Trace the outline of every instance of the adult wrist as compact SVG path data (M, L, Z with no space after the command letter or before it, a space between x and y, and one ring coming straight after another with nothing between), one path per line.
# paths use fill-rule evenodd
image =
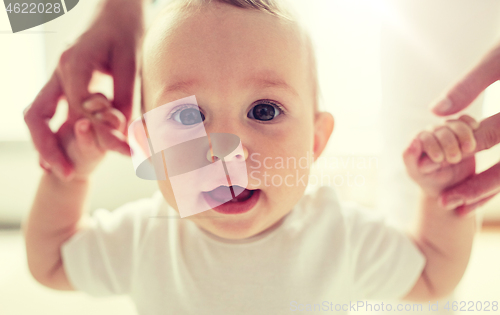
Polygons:
M142 17L145 6L152 0L102 0L101 5L102 11L109 12L114 15L119 14L127 14L131 18Z
M145 9L146 4L145 0L104 0L101 4L101 8L99 9L99 13L95 22L99 24L104 24L99 29L115 29L121 31L125 29L129 30L128 32L133 31L134 33L129 35L135 35L137 39L141 38L144 32L144 24L146 8ZM112 26L113 23L117 26Z

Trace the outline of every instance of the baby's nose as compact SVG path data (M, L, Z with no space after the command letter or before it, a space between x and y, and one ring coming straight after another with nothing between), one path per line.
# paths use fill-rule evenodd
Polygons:
M210 162L215 162L222 159L226 162L233 161L245 161L248 156L248 152L246 147L241 143L240 138L233 134L227 133L210 133L209 140L210 144L209 149L206 154L207 160Z
M246 160L248 156L248 152L245 146L243 144L242 146L242 150L236 150L227 156L225 156L221 157L227 162L235 160L236 161L244 161ZM208 161L213 162L215 162L221 159L221 158L209 150L207 152L207 157ZM239 152L239 151L243 151L244 152Z

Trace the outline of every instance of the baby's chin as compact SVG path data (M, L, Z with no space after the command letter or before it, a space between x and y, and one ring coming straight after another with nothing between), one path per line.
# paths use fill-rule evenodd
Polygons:
M222 213L213 209L210 209L197 214L185 217L181 220L189 220L196 224L201 229L220 238L231 240L241 240L250 238L259 235L277 227L278 223L288 212L279 215L277 209L271 210L267 202L267 197L264 191L257 189L252 194L257 200L250 210L243 213ZM175 205L175 201L164 195L167 202L178 214L179 212ZM224 211L232 211L231 206L231 202L222 205ZM248 200L245 202L253 202Z
M195 215L191 218L196 223L198 227L209 233L221 238L229 240L243 240L258 237L263 234L267 234L279 226L282 222L285 216L284 215L274 220L269 220L270 218L261 219L259 218L236 219L232 218L216 219L205 220L207 219L197 220ZM211 213L212 210L206 211Z
M231 202L227 202L217 207L189 216L182 218L182 220L190 220L200 228L209 233L221 238L233 240L241 240L253 237L273 230L279 226L298 200L303 195L304 191L303 186L290 192L290 188L286 189L282 187L269 187L248 185L249 192L244 192L239 195L243 204L236 204L234 207ZM159 181L159 187L167 203L179 213L170 183L167 181ZM215 198L220 198L220 192L214 190L209 193ZM290 198L290 196L295 196L295 198ZM233 191L238 192L237 188Z
M236 240L248 238L260 233L267 228L265 223L268 211L266 211L265 193L259 189L250 190L245 188L238 196L227 202L219 203L213 208L195 215L187 217L186 218L191 220L201 228L210 233L222 238ZM209 202L215 202L220 195L219 188L212 191L203 193Z

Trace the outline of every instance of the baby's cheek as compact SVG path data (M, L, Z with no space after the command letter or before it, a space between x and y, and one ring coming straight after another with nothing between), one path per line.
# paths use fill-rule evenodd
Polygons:
M252 189L258 188L263 189L269 189L273 188L278 189L284 189L288 190L296 186L306 188L308 181L309 170L313 163L313 157L312 152L307 151L306 154L298 155L288 155L268 157L264 156L259 156L257 160L255 156L247 165L249 181L249 187Z

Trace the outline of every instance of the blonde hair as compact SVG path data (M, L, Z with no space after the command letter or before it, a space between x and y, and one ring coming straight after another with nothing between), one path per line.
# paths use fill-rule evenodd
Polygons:
M201 7L215 2L225 4L244 9L253 10L257 10L277 17L290 22L298 22L296 17L285 4L285 0L171 0L164 9L166 11L186 13L191 9L201 9ZM312 41L309 35L306 32L306 43L309 57L310 72L313 88L313 108L316 113L319 107L318 105L320 92L317 76L317 66ZM141 112L144 113L145 109L143 99L142 86L141 88ZM142 74L141 76L141 87L142 85Z

